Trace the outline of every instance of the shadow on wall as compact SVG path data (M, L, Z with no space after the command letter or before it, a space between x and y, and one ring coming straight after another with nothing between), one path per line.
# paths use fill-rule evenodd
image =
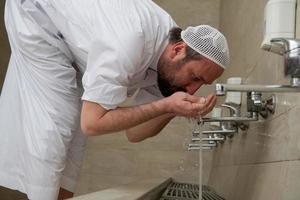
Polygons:
M8 41L4 23L4 12L5 0L4 1L0 1L0 22L1 20L0 27L0 91L1 91L5 75L9 59L10 55L10 49Z

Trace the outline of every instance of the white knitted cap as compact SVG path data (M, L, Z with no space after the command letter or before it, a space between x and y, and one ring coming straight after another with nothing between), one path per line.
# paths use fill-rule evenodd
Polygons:
M189 27L184 30L181 32L181 36L184 42L190 47L203 56L209 59L219 65L223 68L225 69L229 64L229 50L228 46L227 41L223 34L221 33L216 29L208 25L199 25L201 26L193 27Z

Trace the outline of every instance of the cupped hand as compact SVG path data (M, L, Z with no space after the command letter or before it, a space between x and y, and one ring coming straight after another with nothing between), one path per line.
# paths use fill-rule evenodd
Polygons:
M182 92L177 92L172 95L171 96L166 98L166 105L168 112L174 113L175 115L182 116L190 118L195 118L200 116L204 116L212 110L216 103L216 96L213 94L209 95L206 97L200 97L192 95Z

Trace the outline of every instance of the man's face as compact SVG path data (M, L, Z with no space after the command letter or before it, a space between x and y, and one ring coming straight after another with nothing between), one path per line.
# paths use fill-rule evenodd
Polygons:
M181 60L176 62L169 60L163 60L158 68L158 85L161 92L165 97L169 96L178 91L182 91L186 92L190 94L194 94L203 84L212 84L215 79L217 79L223 72L225 70L213 62L205 58L204 58L200 60L192 60L185 62Z

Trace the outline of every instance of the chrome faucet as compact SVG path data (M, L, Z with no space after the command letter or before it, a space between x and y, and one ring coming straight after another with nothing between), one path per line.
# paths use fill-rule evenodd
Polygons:
M279 52L279 54L284 56L284 64L285 62L284 68L284 72L286 76L290 76L292 78L291 81L291 85L299 88L300 84L300 40L288 38L275 38L271 40L271 43L275 43L277 45L281 46L281 52Z
M248 122L254 121L258 121L259 117L259 115L263 117L263 118L267 118L270 114L274 114L275 112L275 96L273 95L270 97L264 100L262 98L262 94L263 93L254 91L247 92L247 111L248 113L246 117L241 117L240 114L231 116L231 117L209 118L203 118L203 121L206 122L217 121L224 122L228 121L229 122L233 122L231 121L238 123L239 128L243 129L241 130L246 130L248 127ZM248 88L243 87L243 85L231 85L235 88L241 88L242 92L243 91ZM221 93L216 92L219 96L227 94L226 93L224 89ZM222 85L223 84L218 84L216 89L220 88L218 86ZM229 91L234 91L232 90L226 90ZM233 90L236 91L240 91L238 90ZM300 87L299 90L300 92Z
M221 122L221 130L217 131L206 131L201 133L206 134L216 133L223 134L221 133L228 134L234 133L238 131L237 128L244 130L248 129L248 127L249 127L247 123L250 121L255 121L259 120L255 112L250 112L247 117L241 117L241 111L240 113L241 106L236 104L232 104L226 103L227 104L222 104L221 107L230 109L230 116L228 117L220 117L202 118L203 122Z
M201 132L197 130L195 130L192 132L192 136L191 143L187 146L188 151L199 150L210 150L217 145L211 145L201 144Z
M238 126L245 127L247 126L244 123L232 121L223 121L224 117L213 117L211 118L205 118L204 117L203 122L220 122L219 126L213 125L215 126L211 126L211 130L202 131L202 135L203 134L208 136L204 138L202 138L202 142L208 142L208 144L212 144L215 148L219 143L223 143L226 139L228 137L233 138L234 134L238 132ZM220 105L223 108L228 108L230 113L230 117L233 118L238 118L240 115L240 105L232 103L228 103Z
M230 91L247 92L274 93L278 92L281 93L300 92L300 40L287 38L275 38L270 41L280 47L278 52L274 52L284 56L284 70L285 76L290 77L290 85L244 85L222 84L216 84L216 93L221 96L226 94L226 92Z

